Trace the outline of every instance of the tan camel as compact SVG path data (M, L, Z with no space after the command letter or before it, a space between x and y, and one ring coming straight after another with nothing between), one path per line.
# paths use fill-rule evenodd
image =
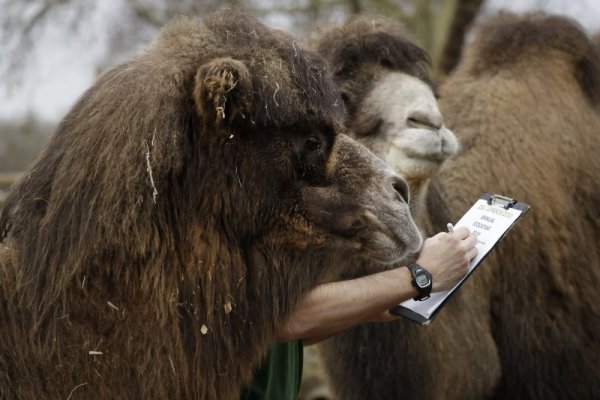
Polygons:
M458 69L441 88L441 107L449 127L459 135L463 148L459 156L449 165L428 191L427 214L433 226L439 229L448 221L456 221L482 191L492 191L514 196L533 205L532 211L492 254L430 326L420 327L405 321L359 327L329 340L323 347L333 388L339 399L480 399L484 398L525 399L565 399L600 398L600 387L596 378L600 361L600 342L596 337L600 329L600 219L599 208L600 142L597 137L600 126L600 63L596 48L576 24L564 18L536 14L523 16L502 14L480 23Z

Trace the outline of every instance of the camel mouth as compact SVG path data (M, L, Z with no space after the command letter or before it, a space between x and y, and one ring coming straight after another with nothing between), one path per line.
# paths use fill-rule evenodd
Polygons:
M368 221L364 231L358 236L362 248L365 252L365 256L378 263L384 265L390 265L395 264L405 259L407 255L416 253L421 247L423 242L423 238L418 228L410 216L410 212L407 205L403 210L371 211L365 211L364 215L364 219Z
M390 141L390 145L402 152L404 156L412 159L428 161L438 163L442 163L451 157L457 154L458 148L458 142L453 133L443 127L439 130L435 130L423 128L409 128L405 129L402 135L394 138Z
M450 154L442 151L429 153L422 153L417 150L409 148L403 148L403 153L409 158L416 161L430 162L436 164L440 164L446 161Z
M418 179L427 178L439 172L446 162L457 154L459 146L458 141L451 131L443 127L440 132L436 132L426 129L413 128L405 129L401 135L394 136L388 142L387 151L384 158L396 171L406 179Z

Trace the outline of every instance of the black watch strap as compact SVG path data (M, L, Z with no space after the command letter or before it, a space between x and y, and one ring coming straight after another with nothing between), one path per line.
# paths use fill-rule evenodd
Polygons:
M419 295L414 298L415 301L421 301L429 298L432 288L432 277L430 273L422 266L415 262L413 262L408 265L408 267L411 273L411 284L419 291Z

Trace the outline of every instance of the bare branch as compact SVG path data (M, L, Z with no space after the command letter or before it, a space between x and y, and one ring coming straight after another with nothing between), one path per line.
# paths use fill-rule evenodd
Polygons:
M35 44L38 36L44 33L44 29L60 10L70 9L76 2L72 0L47 0L34 3L13 0L8 2L4 8L5 13L0 15L0 33L5 39L0 45L3 52L7 55L0 60L0 72L9 79L2 83L6 89L10 89L12 85L19 81L24 68L35 49ZM79 15L73 20L80 20ZM74 23L74 27L79 25Z
M41 23L47 15L57 7L70 3L73 0L49 0L44 2L38 11L34 14L30 20L26 22L21 31L23 36L28 36L32 33L30 32Z

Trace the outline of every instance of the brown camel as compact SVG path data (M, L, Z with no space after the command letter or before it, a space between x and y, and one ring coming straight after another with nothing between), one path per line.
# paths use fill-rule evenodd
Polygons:
M139 55L103 74L63 119L42 154L9 195L0 218L0 399L167 399L236 399L275 337L276 328L301 295L322 280L334 279L352 266L340 261L350 256L377 261L367 263L374 270L384 270L421 246L422 238L409 213L407 184L366 148L341 133L345 114L340 97L319 56L302 48L293 37L232 11L224 11L202 18L181 18L167 26L158 40Z
M427 193L427 211L424 216L438 231L449 221L455 221L484 190L507 194L531 203L534 211L522 221L430 325L422 328L404 320L359 327L336 337L323 346L333 389L339 399L479 399L483 398L528 399L565 399L600 398L599 384L600 342L595 338L600 330L600 213L600 189L597 178L600 173L600 144L597 131L600 127L600 60L596 49L579 26L566 18L537 14L522 16L501 14L480 23L457 71L442 85L440 104L449 127L457 132L463 147L457 159L440 175ZM390 140L383 134L382 146Z
M426 201L435 200L436 190L428 191L429 182L445 165L458 149L456 138L445 126L435 98L433 88L426 71L429 60L427 53L414 44L398 23L382 18L358 17L341 27L320 34L316 47L325 58L349 110L347 122L353 136L368 146L397 170L410 183L412 210L424 230L433 234L432 222L426 208ZM495 351L493 339L488 335L465 346L461 338L477 328L481 321L469 319L457 329L452 321L455 317L446 312L437 318L435 325L424 329L409 321L397 321L392 324L374 324L358 327L337 335L318 347L337 399L384 399L400 397L403 393L413 392L424 398L441 398L440 385L423 385L427 379L439 375L440 368L447 369L443 361L444 357L455 357L467 350L469 355L466 369L479 374L480 380L453 386L450 392L444 387L444 394L471 392L483 393L499 376L498 368L488 366L490 356L483 356ZM388 376L377 374L376 369L399 368L397 360L388 356L379 358L377 367L362 363L365 353L379 340L370 338L372 329L384 338L386 330L392 330L392 336L398 333L404 340L395 340L394 347L402 357L413 360L409 367L417 373L397 377L402 383L391 386L379 378ZM445 338L445 355L430 345L439 337ZM455 381L463 372L457 371L453 374L446 373L446 380ZM478 305L466 302L458 309L467 311ZM447 223L448 217L441 209L439 218ZM354 384L348 384L347 379L352 379ZM486 374L479 372L485 368Z

